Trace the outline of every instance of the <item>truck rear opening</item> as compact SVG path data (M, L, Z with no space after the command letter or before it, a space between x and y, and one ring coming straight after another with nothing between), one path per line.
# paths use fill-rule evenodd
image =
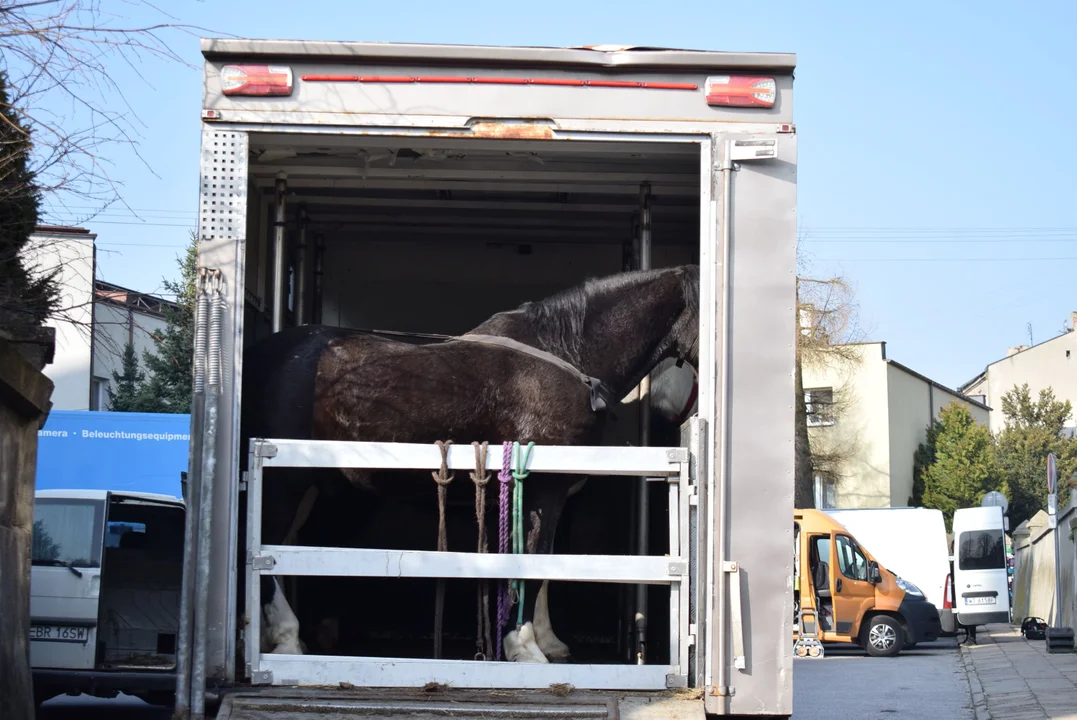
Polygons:
M206 603L205 623L193 615L181 641L180 712L202 713L204 679L229 689L222 707L237 717L326 700L324 684L347 692L340 712L407 713L422 687L517 691L509 705L468 694L484 712L595 712L636 698L679 700L702 712L786 714L791 711L787 535L791 496L791 344L795 254L795 135L791 119L792 56L665 51L528 49L206 40L199 257L220 323L208 320L210 351L204 413L195 412L193 433L205 437L192 462L192 489L206 489L187 569L188 604ZM552 552L566 558L549 588L549 617L558 637L572 648L572 663L542 666L500 662L476 653L484 625L477 610L478 558L465 558L444 573L374 567L371 553L408 550L419 563L437 563L438 513L428 460L413 460L429 499L406 503L389 493L373 499L345 482L322 485L287 546L261 545L257 508L282 468L375 466L326 464L323 444L239 436L243 374L255 343L289 327L312 324L410 334L409 343L465 333L496 313L621 271L686 265L699 266L699 375L678 406L646 409L637 390L615 400L615 419L575 471L588 481L564 506ZM304 655L275 654L258 649L260 579L278 578L297 615ZM476 503L467 465L456 464L446 500L447 548L455 556L476 553ZM429 454L389 438L343 450L356 463ZM438 575L446 578L442 631L434 631ZM495 553L497 508L488 506L485 522ZM543 458L557 458L569 448L538 447ZM354 694L350 686L395 688ZM308 557L318 571L294 563Z
M273 133L253 138L249 176L258 200L257 225L245 256L248 288L272 288L273 230L282 203L287 233L285 325L310 323L411 333L461 334L496 313L638 265L641 226L647 224L653 268L698 263L699 243L700 148L697 144L476 139L307 137ZM435 580L304 577L284 582L311 653L348 656L430 658L434 646ZM340 482L332 499L317 503L295 541L300 546L436 550L438 521L435 482L426 477L427 503L375 497ZM574 663L636 663L634 586L556 581L550 588L550 615L559 637L573 648ZM558 528L557 553L631 556L639 551L637 496L623 478L592 477L567 506ZM445 659L473 659L476 655L476 581L448 581L443 635ZM463 472L449 487L448 550L476 551L475 487ZM649 587L645 662L669 664L669 587ZM668 491L659 483L648 484L647 555L669 555ZM617 419L607 426L605 445L642 445L636 394L616 408ZM249 345L272 332L272 305L248 293L244 338ZM651 444L680 445L678 423L656 418ZM497 508L489 508L486 519L496 541Z

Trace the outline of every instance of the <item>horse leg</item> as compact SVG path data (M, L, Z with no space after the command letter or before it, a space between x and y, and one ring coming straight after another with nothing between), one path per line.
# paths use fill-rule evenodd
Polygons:
M539 648L546 657L553 662L567 662L571 655L569 647L559 639L554 632L549 615L548 600L548 594L549 580L544 580L535 600L534 628L535 640ZM567 497L572 497L581 491L586 482L586 478L571 485L568 490Z
M568 648L556 638L550 625L545 591L548 581L524 580L523 621L517 625L515 616L510 616L504 643L505 655L509 661L546 663L550 662L544 649L539 645L538 636L540 629L547 649L555 653L556 659L566 659L569 654ZM578 482L578 478L558 476L544 476L527 482L524 499L525 528L527 532L524 551L530 554L551 553L558 521L571 487Z
M293 544L299 530L308 519L318 492L309 475L302 471L284 469L275 472L273 477L263 485L263 523L262 544ZM283 585L277 576L261 576L261 595L263 626L260 641L263 651L269 653L303 654L302 644L299 638L299 621L286 596Z
M536 643L544 655L552 662L567 662L571 655L569 647L555 635L549 615L548 604L548 592L549 580L544 580L536 598L534 617L534 630Z
M299 622L287 601L278 579L273 576L261 576L261 591L263 603L263 621L260 640L262 653L287 654L305 654L299 635Z

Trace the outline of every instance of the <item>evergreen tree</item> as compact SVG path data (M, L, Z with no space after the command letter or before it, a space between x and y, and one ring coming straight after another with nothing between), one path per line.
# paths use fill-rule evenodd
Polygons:
M935 420L928 428L925 442L920 444L914 455L913 478L913 488L912 495L909 500L909 505L914 507L922 506L925 488L924 476L925 470L935 462L936 456L936 448L938 435L942 428L940 420Z
M129 341L125 346L121 361L121 367L119 372L113 370L112 377L113 382L107 389L109 400L109 410L119 412L136 412L153 411L144 409L144 391L145 373L140 369L136 352L133 343Z
M933 430L934 450L924 447L921 460L933 460L922 468L923 495L922 499L925 506L941 510L949 530L955 509L976 506L988 491L1002 489L995 463L992 436L988 428L976 422L967 407L955 401L942 410Z
M1047 494L1046 475L1046 463L1048 454L1053 452L1057 459L1059 488L1065 488L1072 473L1077 470L1077 439L1066 436L1065 427L1072 413L1071 402L1058 401L1050 388L1041 391L1037 400L1032 398L1028 384L1016 386L1003 396L1001 409L1006 419L1006 427L998 435L998 463L1007 484L1011 527L1015 527L1046 507ZM1060 498L1060 507L1066 504L1069 498Z
M0 72L0 161L0 330L19 336L40 326L59 306L59 291L56 281L59 268L47 273L32 273L22 252L38 222L40 196L33 171L27 166L32 146L29 128L21 124L21 116L9 103L6 73Z
M197 289L197 236L192 232L184 255L177 258L181 276L178 281L165 280L164 285L167 291L175 296L178 307L165 309L166 327L162 333L155 334L156 345L152 351L148 350L143 354L143 362L149 374L144 390L145 398L144 404L150 412L187 413L191 411L194 311Z

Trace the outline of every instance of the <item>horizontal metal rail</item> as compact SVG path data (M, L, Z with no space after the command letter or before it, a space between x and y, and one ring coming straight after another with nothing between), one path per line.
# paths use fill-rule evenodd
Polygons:
M681 674L679 667L668 665L618 665L550 664L440 660L436 661L415 659L267 654L259 658L259 670L252 675L253 684L336 686L344 682L358 687L422 687L432 682L455 688L492 688L546 689L555 684L598 690L655 690L670 687L670 676Z
M678 582L689 573L686 558L663 556L498 554L484 554L461 552L414 551L266 545L252 558L255 570L268 575L403 578L517 579L612 583L653 584L657 585Z
M251 441L251 452L260 457L263 468L283 467L304 468L339 468L385 470L438 470L442 459L439 449L432 444L255 439ZM528 469L533 473L548 473L617 476L677 476L688 459L687 448L576 446L538 446L534 447ZM448 466L450 470L475 470L475 455L472 446L462 444L449 447ZM487 470L500 470L502 466L500 448L495 445L490 448L487 457Z

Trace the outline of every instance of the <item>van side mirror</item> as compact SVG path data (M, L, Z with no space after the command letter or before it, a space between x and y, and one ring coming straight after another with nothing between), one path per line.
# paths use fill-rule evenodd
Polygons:
M872 561L870 567L870 575L872 583L880 583L882 579L880 568L876 562Z
M1009 516L1004 516L1004 531L1009 532L1010 528Z

